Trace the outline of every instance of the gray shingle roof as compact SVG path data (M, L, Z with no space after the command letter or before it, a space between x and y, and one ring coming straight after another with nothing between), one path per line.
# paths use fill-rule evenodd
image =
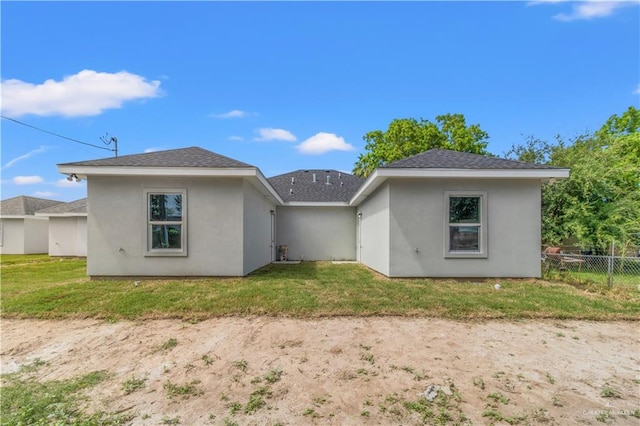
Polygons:
M18 216L33 215L36 211L61 204L63 204L63 202L52 200L26 196L19 196L0 201L0 214L4 216Z
M464 152L438 149L432 149L422 153L381 166L381 168L424 168L475 169L479 170L488 169L554 169L554 167L486 156Z
M285 202L348 202L365 180L350 174L333 170L319 169L321 170L300 170L272 177L267 180L274 188Z
M192 167L215 168L253 168L253 166L198 147L190 147L185 148L131 155L93 160L59 164L65 166L109 166L132 167Z
M37 211L38 213L53 214L78 213L87 213L88 209L87 208L87 197L82 199L77 200L67 203L63 203Z

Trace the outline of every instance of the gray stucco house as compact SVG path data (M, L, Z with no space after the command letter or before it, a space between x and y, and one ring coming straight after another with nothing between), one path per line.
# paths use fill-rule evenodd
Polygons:
M0 254L43 254L48 252L48 221L46 217L35 216L36 211L63 203L59 201L26 196L19 196L0 201Z
M540 275L540 223L541 183L546 180L568 177L569 170L445 150L433 150L377 168L366 180L335 170L299 170L267 179L257 167L196 147L57 165L61 173L86 179L88 187L88 274L92 276L241 276L278 259L277 246L287 245L289 260L355 260L390 277L536 277Z

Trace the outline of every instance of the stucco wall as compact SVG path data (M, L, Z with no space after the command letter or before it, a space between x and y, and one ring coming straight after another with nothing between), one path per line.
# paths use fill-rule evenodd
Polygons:
M316 207L278 206L277 211L277 245L288 245L288 256L290 260L298 260L302 258L306 260L355 260L356 212L355 208L349 207Z
M80 216L73 216L69 217L49 217L49 256L86 256L87 252L87 218Z
M44 254L48 252L48 218L42 217L25 217L24 222L24 254Z
M390 253L389 240L389 204L390 196L388 183L385 183L359 205L357 211L363 213L360 222L360 229L357 234L360 241L360 262L375 270L389 276L389 257Z
M390 276L469 277L536 277L540 275L540 182L536 180L484 180L438 179L420 180L399 179L390 181ZM445 228L447 220L445 216L445 191L487 191L487 258L445 258Z
M24 254L24 220L21 218L2 218L0 220L2 223L2 245L0 248L0 254Z
M137 276L155 275L166 276L243 276L243 241L242 237L243 215L243 180L238 178L199 178L101 177L91 176L88 180L88 195L91 206L88 217L88 256L87 269L89 275L100 276L126 275ZM145 189L187 189L187 241L187 256L170 256L154 257L146 256L146 210Z
M243 230L244 252L244 274L248 274L252 271L265 265L272 261L271 246L271 211L275 211L275 205L271 202L252 185L248 182L244 182L244 203L243 210L244 226Z

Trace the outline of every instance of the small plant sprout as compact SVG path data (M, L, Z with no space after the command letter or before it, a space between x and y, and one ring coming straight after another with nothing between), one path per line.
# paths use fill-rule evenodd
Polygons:
M177 346L177 339L173 338L171 338L166 342L161 345L161 349L167 351L171 350Z
M122 385L122 389L127 395L137 390L144 388L146 383L147 378L139 378L131 377L125 381Z
M214 362L211 356L207 354L202 355L202 358L201 358L205 365L208 366L210 365Z
M266 374L265 373L264 379L267 383L272 384L277 382L281 379L283 372L280 368L275 368L271 370Z
M606 398L621 398L620 393L616 390L608 386L606 386L601 389L600 396Z
M242 371L242 372L246 372L247 370L248 364L246 360L242 359L243 360L235 361L234 361L232 365L236 368Z

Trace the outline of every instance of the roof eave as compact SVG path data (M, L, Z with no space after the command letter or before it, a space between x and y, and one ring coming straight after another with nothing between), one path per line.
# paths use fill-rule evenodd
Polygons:
M415 168L379 168L374 171L351 199L349 205L357 205L389 178L441 178L462 179L466 178L495 179L534 179L544 181L552 179L561 179L569 177L570 170L557 168L541 169L455 169Z
M255 175L257 169L255 167L233 168L184 167L150 167L128 166L78 166L70 164L58 164L58 171L63 174L74 175L86 179L87 176L187 176L196 177L200 176L243 177L251 176Z

